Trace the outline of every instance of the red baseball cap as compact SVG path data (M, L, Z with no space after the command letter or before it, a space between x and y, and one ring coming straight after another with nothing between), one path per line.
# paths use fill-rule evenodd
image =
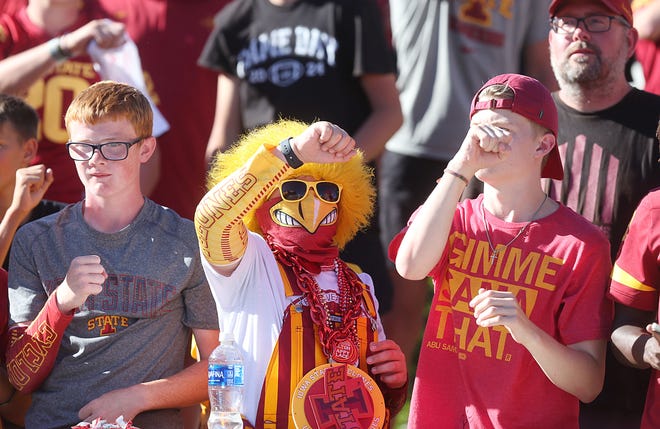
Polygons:
M508 109L530 120L551 131L556 138L558 126L558 115L555 103L548 89L536 79L527 76L516 74L503 74L494 77L487 81L475 95L472 101L470 112L470 120L479 110L494 109ZM563 169L560 155L556 143L548 155L540 176L559 180L563 179ZM479 94L486 88L495 84L505 84L514 91L514 99L493 99L485 101L478 101Z
M632 26L633 24L633 16L631 4L631 0L599 0L591 2L601 4L614 13L621 16ZM585 0L553 0L549 7L549 13L551 17L556 16L556 13L561 7L570 3L585 3Z

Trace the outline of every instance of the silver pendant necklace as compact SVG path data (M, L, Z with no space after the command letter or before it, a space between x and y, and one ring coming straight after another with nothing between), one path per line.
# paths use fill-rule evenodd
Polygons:
M505 250L524 233L531 223L534 221L548 198L546 193L543 200L532 216L529 222L526 223L513 238L500 249L497 249L494 247L490 237L489 229L489 225L487 221L485 215L484 202L482 199L481 209L482 219L484 224L486 236L489 246L491 250L490 260L490 264L493 265L495 261L498 257L501 252Z

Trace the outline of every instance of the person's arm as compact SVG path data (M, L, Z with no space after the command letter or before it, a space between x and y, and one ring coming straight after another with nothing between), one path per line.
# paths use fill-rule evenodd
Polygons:
M5 368L0 368L0 417L4 420L12 423L20 427L24 427L24 417L31 402L31 396L16 390L9 382L8 375Z
M18 389L25 393L29 393L37 389L50 373L54 365L64 333L73 317L74 311L82 305L90 295L100 293L107 276L98 255L87 255L73 258L64 280L46 300L43 307L34 320L11 326L9 332L9 345L7 351L7 365L10 381ZM35 350L39 350L39 356L34 356ZM13 255L13 259L22 257Z
M432 268L437 264L445 248L457 204L466 186L462 180L450 174L443 174L438 183L417 213L414 220L409 226L398 250L395 261L397 271L404 278L411 280L421 280L427 277ZM469 179L474 175L466 170L455 168L456 173ZM452 170L453 164L450 163L448 168Z
M0 261L4 261L7 257L15 232L30 212L41 200L46 191L52 183L54 179L52 170L41 164L19 169L16 172L16 179L12 202L5 214L0 222Z
M6 353L8 375L10 381L15 388L23 393L31 393L39 387L50 373L54 365L65 330L73 318L73 313L64 314L58 308L54 293L49 298L41 311L33 321L9 327L9 343ZM41 352L38 357L33 354L37 349Z
M109 421L115 421L119 416L123 416L125 420L132 419L141 412L158 409L179 408L196 404L205 400L208 396L207 390L208 358L213 350L218 344L218 330L210 330L194 329L193 331L199 352L200 360L170 377L137 384L109 392L91 401L81 408L79 415L81 420L90 421L100 416Z
M367 74L360 77L360 82L369 100L371 108L371 113L356 132L354 136L360 149L364 152L365 161L369 162L377 158L382 152L388 139L398 130L403 121L403 117L399 101L394 74Z
M13 386L9 381L8 375L4 366L0 366L0 407L2 407L7 404L11 402L15 394L16 390ZM0 408L0 414L2 412L3 408Z
M606 340L596 340L584 341L569 345L562 344L531 321L523 311L514 295L508 291L481 290L478 295L470 302L470 307L474 309L477 324L482 327L505 326L514 340L524 346L532 355L550 381L558 387L575 396L583 402L589 402L595 399L602 389L605 369Z
M52 53L54 41L50 41L14 55L8 57L0 62L0 92L21 97L25 95L32 84L52 70L58 62L56 58Z
M640 38L656 41L660 40L660 0L653 0L634 11L634 26L637 30Z
M124 41L125 34L123 24L106 19L98 19L90 22L78 29L30 49L10 56L0 61L0 92L19 96L23 96L34 82L45 75L61 60L60 55L73 57L84 54L90 41L95 39L100 47L105 49L120 46Z
M236 77L221 72L218 77L216 103L214 120L206 151L206 158L207 164L211 163L216 152L223 152L229 148L234 143L241 132L242 128L240 109L239 84L240 80Z
M438 262L446 245L458 201L469 180L474 176L475 172L493 162L498 161L510 151L508 144L511 135L506 131L493 126L483 125L470 128L458 152L449 163L445 172L439 180L437 185L417 212L415 218L409 226L402 240L395 259L396 269L402 277L411 280L423 280Z
M652 332L650 324L657 319L656 313L641 310L618 303L615 306L615 316L613 330L611 337L613 353L619 361L629 366L641 369L652 367L660 371L660 334Z
M30 396L18 392L14 386L10 383L8 374L6 368L4 356L0 360L0 421L4 420L15 424L21 427L24 427L24 416L30 403ZM5 308L8 307L8 277L7 273L4 269L0 268L0 305ZM5 312L0 312L0 349L5 351L7 344L7 334L8 314ZM3 426L0 422L0 428Z
M0 358L0 417L4 408L12 399L16 391L9 381L4 362L4 358ZM0 267L0 306L4 307L8 307L8 276L7 271ZM0 312L0 349L5 350L7 343L7 336L8 316L7 312ZM0 429L2 426L0 423Z
M387 339L377 342L372 342L369 346L369 354L367 358L367 363L370 367L370 373L376 377L378 383L382 390L386 405L392 416L397 414L403 407L406 401L408 381L408 376L405 356L398 344L392 340Z
M243 215L247 207L253 206L268 196L276 183L272 178L287 176L288 170L292 170L282 158L278 158L272 151L265 147L260 147L242 168L238 169L213 186L200 201L196 209L194 218L195 228L202 256L208 261L216 272L225 276L231 275L238 266L247 248L248 242L247 228L243 222ZM234 198L237 189L241 189L241 198Z
M24 417L31 401L30 395L24 394L16 389L10 382L8 374L3 362L0 366L0 429L3 428L2 421L8 421L23 428L24 424Z

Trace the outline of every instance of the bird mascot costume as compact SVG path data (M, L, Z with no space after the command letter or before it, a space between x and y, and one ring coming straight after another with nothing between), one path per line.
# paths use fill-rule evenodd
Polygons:
M227 152L218 154L209 173L209 190L197 207L195 222L204 268L215 299L222 331L232 331L243 354L245 376L244 399L241 411L247 428L374 428L389 427L391 419L404 405L407 388L405 359L397 344L385 338L379 316L371 277L339 258L339 251L371 219L375 198L371 169L363 163L362 154L354 149L355 142L340 128L324 121L309 125L299 122L282 120L247 133Z

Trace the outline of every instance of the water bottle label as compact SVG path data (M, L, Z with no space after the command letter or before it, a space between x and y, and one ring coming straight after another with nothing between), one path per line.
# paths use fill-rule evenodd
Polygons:
M237 365L231 364L227 365L209 364L208 369L208 386L215 386L223 387L232 386L244 386L244 369L243 365Z

